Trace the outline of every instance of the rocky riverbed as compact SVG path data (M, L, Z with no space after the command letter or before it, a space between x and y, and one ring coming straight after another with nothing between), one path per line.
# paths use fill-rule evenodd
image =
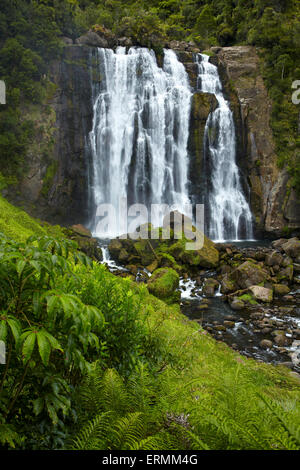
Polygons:
M190 319L198 322L209 334L245 355L268 362L280 362L300 372L300 242L297 237L251 243L214 243L205 236L203 247L196 251L185 251L185 238L178 240L175 236L177 229L171 222L171 236L168 240L160 239L143 239L133 240L130 236L102 242L103 261L116 275L129 277L138 282L146 283L150 292L170 304L179 302L182 312Z

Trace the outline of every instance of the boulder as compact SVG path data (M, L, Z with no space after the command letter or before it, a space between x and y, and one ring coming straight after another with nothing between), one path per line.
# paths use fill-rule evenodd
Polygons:
M254 298L259 301L266 302L271 302L273 299L273 290L259 286L252 286L248 289L252 292Z
M274 250L266 256L265 261L265 263L269 266L281 265L281 264L283 260L283 256L279 252Z
M274 293L278 295L280 295L279 296L288 294L290 292L290 288L287 286L283 284L275 284L273 285Z
M241 310L244 308L245 308L245 303L240 299L236 298L235 297L231 303L230 302L230 307L234 310L236 311Z
M115 239L111 241L108 248L111 256L112 256L113 259L119 259L119 255L122 249L122 244L120 240L116 239Z
M291 341L291 339L286 336L284 332L281 333L283 334L277 334L279 335L275 336L274 342L275 342L277 346L282 347L290 345Z
M127 37L120 37L122 38L118 38L117 41L118 45L122 47L131 47L133 46L133 42L131 38Z
M272 341L265 339L260 342L260 346L264 349L270 349L274 346L273 345Z
M180 301L181 294L178 290L179 284L179 275L175 270L167 268L161 268L154 271L152 275L147 284L148 289L150 293L163 300L169 304L174 303Z
M300 242L298 238L292 238L282 245L282 248L287 255L292 257L293 258L297 258L300 254Z
M231 275L233 279L234 279L236 283L241 289L245 289L255 285L256 286L260 284L264 284L265 282L270 280L270 276L268 272L261 266L250 261L246 261L239 266L233 271Z
M233 292L234 292L238 289L235 283L231 278L229 274L225 274L222 279L221 284L221 293L226 294Z
M275 240L272 242L272 247L277 249L282 247L282 245L286 243L288 240L284 238L279 238L281 239Z
M279 280L283 280L292 281L294 272L293 265L290 265L283 269L281 269L277 275L277 277Z
M219 287L219 283L215 279L209 278L211 279L207 279L204 283L202 291L205 296L208 297L213 297L215 294L216 289Z

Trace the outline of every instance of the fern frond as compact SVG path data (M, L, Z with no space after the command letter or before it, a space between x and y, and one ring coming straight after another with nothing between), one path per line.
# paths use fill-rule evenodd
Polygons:
M70 450L101 450L106 449L106 437L108 430L110 427L111 417L111 413L107 412L97 416L92 420L85 424L79 433L76 438L74 438L69 446Z
M16 444L20 444L22 440L18 433L14 431L14 430L11 425L0 423L0 444L3 445L8 445L9 447L14 449Z

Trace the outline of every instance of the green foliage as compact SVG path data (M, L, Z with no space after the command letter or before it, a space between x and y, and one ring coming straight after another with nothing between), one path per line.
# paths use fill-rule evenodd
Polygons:
M30 237L26 243L17 243L0 234L0 339L6 343L8 353L5 368L1 371L0 386L0 415L6 424L12 419L12 412L27 397L24 413L28 413L31 408L37 416L43 414L48 415L54 426L58 424L60 412L64 416L68 415L71 409L70 394L70 387L89 367L88 361L99 352L100 346L98 335L104 326L104 319L97 307L84 304L78 296L70 294L56 287L57 279L70 276L76 263L80 263L87 267L92 262L81 253L77 253L74 243L66 240L58 241L49 237ZM21 418L25 415L20 411Z

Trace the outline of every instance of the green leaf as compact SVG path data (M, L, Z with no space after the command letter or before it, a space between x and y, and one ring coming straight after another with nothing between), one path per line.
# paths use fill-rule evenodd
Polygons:
M46 331L43 332L45 336L45 338L46 336L51 345L52 349L56 349L62 351L63 351L60 344L59 343L51 334Z
M7 322L9 326L16 343L17 343L18 340L21 334L22 329L21 326L20 322L17 319L13 318L9 317L11 318L8 318Z
M43 331L39 331L37 334L38 347L40 356L44 365L46 366L48 365L51 351L51 345L48 339L44 333Z
M22 351L22 353L24 357L24 361L28 362L32 355L36 341L37 333L35 332L30 332L30 333L25 340L23 344Z
M0 325L0 339L1 341L5 341L7 337L7 321L5 320L1 320Z
M39 398L33 401L33 407L35 415L37 416L41 413L44 408L44 399L41 397L39 397Z
M25 260L19 260L16 264L16 269L19 276L20 277L26 265L27 264Z
M57 305L59 299L57 295L52 295L47 297L47 310L49 314L53 313Z

